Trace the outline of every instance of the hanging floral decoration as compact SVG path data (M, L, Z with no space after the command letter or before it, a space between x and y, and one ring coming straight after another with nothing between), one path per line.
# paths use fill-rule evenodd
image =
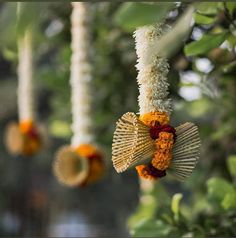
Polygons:
M32 33L31 29L26 29L24 33L20 38L18 42L18 93L18 107L19 123L12 122L7 126L6 131L5 138L6 146L10 153L16 155L31 156L38 152L42 146L42 136L39 128L35 122L35 118L33 104L34 104L33 95L33 70L32 47Z
M58 181L64 185L72 187L80 186L81 187L96 182L104 175L105 169L105 162L101 150L94 145L94 136L91 117L92 111L91 105L92 101L91 89L92 71L91 55L90 24L91 7L89 3L83 2L72 2L71 28L72 38L71 76L70 80L71 86L72 118L72 126L73 136L71 140L71 145L59 149L53 167L54 174L58 179Z
M168 98L168 86L167 77L169 66L166 59L162 57L154 50L156 45L163 32L163 23L151 26L145 26L138 29L134 34L136 42L136 50L138 57L138 62L136 66L138 71L137 79L140 93L139 97L140 117L133 113L129 112L125 114L118 120L114 134L112 148L112 159L114 167L118 173L122 172L134 166L139 176L147 179L154 180L164 177L169 172L176 176L178 179L182 180L190 176L199 158L200 140L197 126L192 123L188 122L176 127L170 125L171 102Z

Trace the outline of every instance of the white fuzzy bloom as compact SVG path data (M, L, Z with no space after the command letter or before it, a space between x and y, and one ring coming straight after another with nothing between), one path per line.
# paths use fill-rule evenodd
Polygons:
M138 71L137 82L138 80L139 90L140 94L138 100L139 100L140 114L143 114L154 111L161 111L166 112L170 115L171 107L171 101L167 98L168 94L168 89L169 85L167 81L167 75L169 70L169 66L166 59L159 56L153 49L157 43L163 32L162 28L162 24L158 24L150 26L145 26L137 29L134 33L135 40L136 44L136 50L138 59L137 62L136 67Z
M26 30L24 34L18 41L18 109L19 119L20 121L29 120L33 120L34 118L33 101L33 85L32 78L33 74L32 49L32 34L30 30Z
M73 146L77 146L80 144L93 142L92 124L91 117L91 100L92 102L90 83L92 79L91 52L90 31L89 32L90 22L90 8L89 3L83 2L72 2L73 9L72 10L71 22L72 28L71 26L72 41L71 46L72 50L71 65L71 70L70 81L71 85L72 117L72 126L73 136L71 142Z

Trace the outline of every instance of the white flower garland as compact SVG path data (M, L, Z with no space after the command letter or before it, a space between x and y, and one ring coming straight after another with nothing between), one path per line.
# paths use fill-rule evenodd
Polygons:
M92 102L91 93L90 82L92 79L91 50L90 31L89 32L90 22L90 8L89 3L81 2L72 2L72 6L71 27L72 41L71 46L72 50L71 65L71 73L70 80L71 86L72 118L72 126L73 136L71 142L72 146L77 146L81 144L93 142L92 124L91 115L91 100Z
M33 120L34 118L33 101L33 85L32 78L33 74L32 43L32 34L30 30L28 30L30 29L26 30L24 34L18 41L18 108L19 120L22 121L29 120Z
M138 71L137 82L138 80L140 94L138 99L139 103L140 110L140 114L143 114L155 111L167 112L169 115L171 111L171 100L167 98L168 94L169 94L168 90L169 84L167 81L167 75L169 70L169 66L166 59L159 56L154 50L149 50L154 48L158 40L161 36L163 32L162 28L162 24L156 24L156 25L140 27L134 33L135 40L136 44L136 50L138 59L137 62L136 67Z

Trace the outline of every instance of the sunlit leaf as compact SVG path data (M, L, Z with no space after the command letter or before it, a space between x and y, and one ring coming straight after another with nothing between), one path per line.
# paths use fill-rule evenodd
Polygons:
M230 14L234 14L233 13L236 8L236 3L232 1L233 2L226 2L226 6L230 13Z
M56 137L60 137L64 138L64 137L66 138L70 136L71 136L71 129L69 124L63 121L56 120L51 123L49 128L50 134Z
M231 155L227 160L227 165L231 175L234 176L236 176L236 155Z
M125 30L130 32L134 31L137 27L162 21L167 15L167 14L175 5L175 4L171 2L161 3L151 4L143 3L125 2L127 3L123 3L116 13L114 17L114 22Z
M174 214L176 220L178 220L179 216L179 210L180 202L183 197L184 196L180 193L178 193L174 195L172 199L171 206L172 211Z
M225 196L221 204L224 209L229 209L236 208L236 191L230 193L227 193Z
M5 47L5 49L4 47L2 53L4 57L4 58L10 61L16 62L18 58L17 56L17 52Z
M222 4L219 2L204 2L198 3L199 2L195 3L195 7L198 13L204 14L207 15L215 15L218 11L218 10L223 8Z
M194 15L194 19L197 24L201 24L205 25L212 24L215 20L215 18L213 17L211 17L203 15L196 13Z
M226 36L229 33L227 32L220 32L222 33L212 34L207 34L203 36L200 40L192 42L185 46L184 51L187 56L191 56L198 55L205 53L206 53L212 49L213 49L221 45L225 40Z
M141 222L132 230L131 231L131 235L134 237L168 237L172 230L172 227L168 225L161 220L154 221L152 220L148 220L146 221Z
M12 2L10 3L5 3L0 12L0 47L13 46L11 45L15 44L16 34L16 14L17 4Z
M189 34L191 30L192 26L191 22L192 20L194 9L191 5L185 12L172 27L171 30L161 37L154 46L154 47L150 49L150 51L155 52L164 57L170 57L183 45L185 40Z
M221 178L216 177L209 179L207 182L208 194L210 197L211 198L221 201L222 201L227 193L234 193L234 187L228 182L225 179Z
M36 2L19 2L17 8L17 33L21 35L25 30L26 28L30 27L33 29L36 27L39 20L41 7L40 8L40 3Z

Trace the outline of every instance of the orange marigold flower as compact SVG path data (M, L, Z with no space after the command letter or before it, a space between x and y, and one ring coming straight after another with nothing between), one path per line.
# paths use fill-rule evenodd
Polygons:
M23 136L23 142L22 154L26 156L30 156L34 154L40 149L41 145L41 141L39 133L37 129L32 120L28 120L24 121L21 121L19 124L19 129Z
M168 114L165 112L160 112L156 111L154 112L150 112L142 115L141 114L139 119L146 125L150 127L152 127L159 124L159 125L163 125L168 124L170 120Z
M154 167L150 164L146 164L148 165L140 165L135 167L137 171L139 176L144 178L146 179L153 180L157 180L157 179L165 176L167 172L159 170Z
M97 154L97 148L90 144L82 144L80 145L75 149L78 154L83 157L86 157L87 158L92 156L96 154Z
M104 162L101 157L94 157L89 159L89 173L87 178L84 182L83 185L85 185L90 184L99 180L103 175L105 171L105 166Z
M167 153L156 152L154 155L153 160L152 158L151 164L157 169L162 170L166 170L170 165L171 160L172 158L172 154L171 152Z
M137 171L139 176L144 178L147 179L152 180L156 180L159 178L157 177L152 175L148 170L148 166L146 165L140 165L135 167Z
M168 141L172 141L174 137L172 133L168 132L160 132L159 135L159 139L162 140Z
M98 149L92 145L88 144L82 144L76 148L75 149L75 150L80 156L85 158L88 160L89 164L89 170L88 175L84 182L83 182L82 186L85 185L92 183L100 179L104 173L105 169L105 164L103 158L102 160L102 155Z
M174 143L174 138L172 133L165 132L161 132L160 134L159 132L159 137L156 141L157 151L162 152L164 152L171 151Z
M22 121L19 123L19 127L21 132L22 133L26 134L27 133L30 131L32 131L30 130L34 127L33 125L33 121L31 120L25 120L27 121Z
M34 154L40 149L41 145L41 141L39 137L38 138L34 138L27 136L29 135L24 135L24 144L22 150L22 154L26 156L30 156Z

